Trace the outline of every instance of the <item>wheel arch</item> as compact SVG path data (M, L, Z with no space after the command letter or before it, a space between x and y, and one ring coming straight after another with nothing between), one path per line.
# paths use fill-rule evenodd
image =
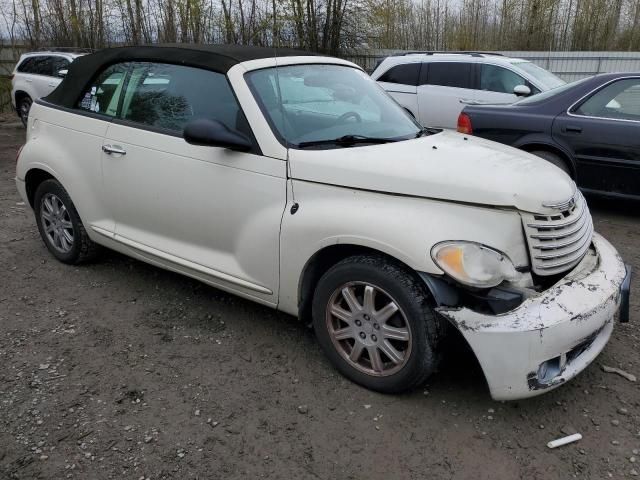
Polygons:
M28 170L25 176L25 185L27 196L29 203L32 208L34 207L34 199L35 193L39 185L46 180L50 179L54 179L59 181L52 173L40 168L32 168Z
M29 93L23 90L19 89L20 90L16 90L14 94L14 98L16 103L16 106L20 100L25 97L33 98L29 94Z
M311 323L311 308L313 297L313 293L321 277L333 266L346 258L356 255L375 255L383 257L401 266L414 275L421 285L423 285L427 293L433 294L430 286L419 273L396 256L375 248L353 243L340 243L326 246L315 252L305 264L300 276L298 287L298 317L306 323Z
M556 145L539 141L525 142L517 147L530 153L534 151L545 151L559 156L566 164L571 172L573 180L576 178L576 166L570 154L560 147Z

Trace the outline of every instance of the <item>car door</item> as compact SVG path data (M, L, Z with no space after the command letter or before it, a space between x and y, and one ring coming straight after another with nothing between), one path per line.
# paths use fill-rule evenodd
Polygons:
M455 129L457 125L457 119L464 106L463 101L467 99L473 99L473 91L472 64L467 62L439 61L424 63L421 70L419 84L417 89L418 95L420 122L423 126Z
M475 96L476 100L483 103L498 104L509 104L515 102L520 98L514 92L515 87L520 86L526 86L533 92L533 87L528 81L518 74L506 68L500 66L489 64L478 64L479 72L478 92Z
M34 62L32 80L35 93L34 99L45 97L56 87L59 82L53 75L53 57L48 55L37 56Z
M389 94L415 118L419 120L419 110L417 94L417 87L421 65L418 61L393 66L376 80Z
M256 146L248 153L216 147L189 145L182 137L183 129L190 121L203 118L218 120L231 129L239 130L251 137L251 132L225 75L185 66L156 63L131 63L126 88L119 106L118 118L110 125L104 140L103 171L116 223L114 239L126 245L139 255L218 286L272 305L277 303L280 223L286 201L286 161L261 156Z
M61 82L63 77L60 73L60 71L68 70L70 62L68 59L62 56L51 56L51 68L49 74L49 78L46 86L46 90L42 96L46 96L52 92Z
M640 196L640 77L628 77L611 82L577 103L566 112L557 117L553 126L553 135L556 140L568 146L576 162L578 184L582 189L625 195Z

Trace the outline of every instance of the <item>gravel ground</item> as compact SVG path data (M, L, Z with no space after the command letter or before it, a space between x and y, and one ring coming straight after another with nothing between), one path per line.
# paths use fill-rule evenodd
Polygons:
M341 378L323 356L310 331L295 319L176 275L108 251L94 264L71 268L55 261L42 244L30 208L22 204L13 183L15 154L25 135L12 116L0 118L0 398L0 478L158 479L162 478L401 479L546 479L631 477L640 473L640 384L601 370L602 363L640 376L639 300L632 295L631 324L617 325L612 340L598 360L575 380L555 391L527 401L500 403L491 401L480 370L461 342L452 341L442 369L424 389L403 395L382 395L368 391ZM597 229L613 242L628 263L640 272L640 214L637 205L590 200ZM556 450L547 450L546 443L573 430L581 432L584 440ZM637 275L631 289L640 292Z

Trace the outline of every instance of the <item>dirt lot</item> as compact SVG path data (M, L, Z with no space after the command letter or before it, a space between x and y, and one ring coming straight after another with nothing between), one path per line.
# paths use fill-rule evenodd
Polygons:
M491 401L481 373L462 346L454 343L442 369L424 389L406 395L386 396L370 392L341 378L324 359L311 331L290 317L242 300L199 283L107 251L96 264L75 268L55 262L41 243L30 208L21 203L13 182L15 155L25 133L6 116L0 124L0 392L0 479L204 478L359 479L546 479L631 477L640 473L640 384L601 370L601 364L619 367L640 377L639 296L632 297L632 324L618 325L612 340L597 362L568 385L539 398L503 404ZM640 273L640 213L637 205L590 200L597 228L615 244L625 259ZM585 436L580 443L549 451L545 443L573 429ZM631 288L640 292L638 275Z

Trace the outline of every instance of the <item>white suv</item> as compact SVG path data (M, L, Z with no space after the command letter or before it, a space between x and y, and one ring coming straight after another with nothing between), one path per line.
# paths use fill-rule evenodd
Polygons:
M385 58L372 73L372 77L401 105L425 126L456 129L458 116L466 103L512 103L519 97L531 95L566 84L563 80L533 63L525 60L506 57L501 55L476 52L449 53L443 52L410 52Z
M20 194L32 208L45 246L62 262L73 264L95 257L99 244L312 322L320 344L335 367L353 381L382 392L395 392L417 386L436 370L448 324L459 330L475 352L495 399L529 397L559 386L585 368L602 351L612 332L614 315L622 303L621 320L627 318L629 274L615 249L594 231L588 207L572 180L558 168L537 157L509 147L454 132L422 128L357 66L342 60L279 50L230 46L186 46L113 48L75 60L61 86L45 99L35 102L28 121L27 142L18 157L16 183Z
M22 55L16 65L11 78L12 84L12 92L11 97L12 105L26 126L30 108L34 100L48 95L57 87L68 70L70 63L83 53L48 51L26 53Z

